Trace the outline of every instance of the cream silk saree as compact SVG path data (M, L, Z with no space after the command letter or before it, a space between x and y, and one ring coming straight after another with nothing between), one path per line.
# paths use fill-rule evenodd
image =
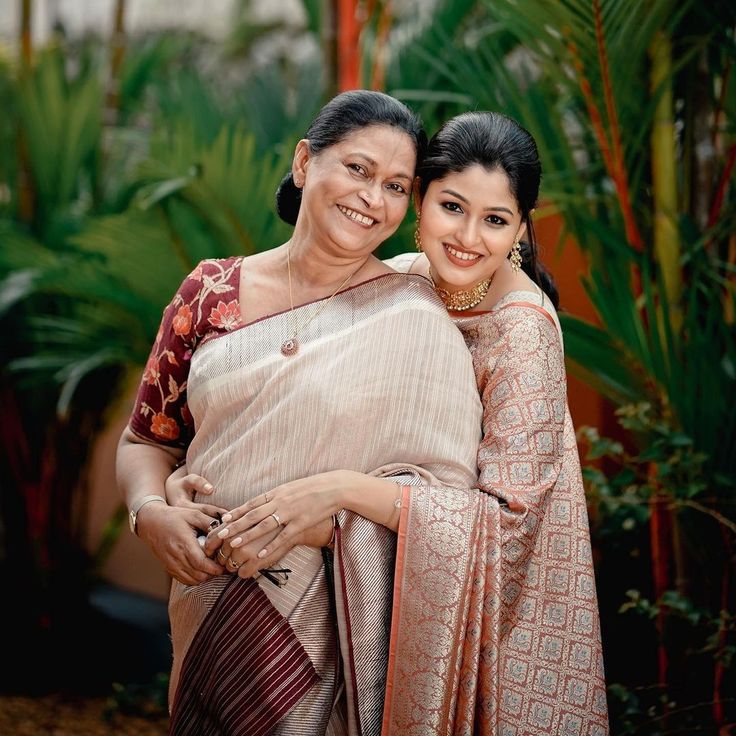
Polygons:
M290 313L272 316L201 342L192 356L187 385L188 405L197 428L186 455L190 470L207 478L217 490L212 502L230 508L290 480L342 467L396 478L398 482L415 482L420 476L443 487L469 487L476 483L481 409L470 358L463 340L425 279L405 274L387 274L339 293L300 336L300 351L289 358L281 354L280 345L291 335L293 324ZM385 690L396 535L382 527L343 511L335 553L335 600L333 604L320 549L295 547L279 564L293 571L286 585L279 588L264 578L255 581L224 575L194 587L174 581L169 602L174 656L172 675L172 734L240 734L380 734ZM300 324L306 322L316 304L296 309Z

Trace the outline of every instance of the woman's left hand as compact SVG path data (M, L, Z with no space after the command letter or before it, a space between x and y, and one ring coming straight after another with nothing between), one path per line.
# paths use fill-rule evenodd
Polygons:
M277 545L275 541L279 534L279 529L275 529L271 532L246 544L237 542L237 538L233 540L234 546L228 542L224 542L217 552L216 561L224 567L226 572L237 573L241 578L256 577L260 570L271 568L283 558L294 546L301 545L316 547L326 546L331 542L333 531L333 522L330 518ZM262 550L266 550L265 555L259 556Z
M267 534L275 534L273 540L263 545L258 553L258 559L263 561L259 567L265 567L267 561L274 559L278 560L297 544L304 544L305 535L320 541L320 547L329 543L332 525L331 517L342 508L343 490L350 482L351 471L337 470L289 482L260 495L224 515L222 528L210 534L204 550L209 556L221 541L228 542L230 548L246 547Z
M176 506L199 509L213 518L219 518L228 511L224 508L210 503L199 503L194 501L194 497L197 493L208 496L214 493L214 486L203 477L197 474L189 473L186 465L182 465L171 473L165 481L165 493L167 501L170 506Z

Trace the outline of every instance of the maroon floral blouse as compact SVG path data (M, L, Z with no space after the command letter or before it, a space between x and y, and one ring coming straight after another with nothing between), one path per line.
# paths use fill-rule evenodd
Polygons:
M242 256L229 258L204 260L188 275L163 313L162 320L142 377L130 423L131 430L142 438L164 445L183 448L188 447L194 432L193 421L187 405L187 384L191 357L198 345L208 338L231 331L243 325L238 295Z

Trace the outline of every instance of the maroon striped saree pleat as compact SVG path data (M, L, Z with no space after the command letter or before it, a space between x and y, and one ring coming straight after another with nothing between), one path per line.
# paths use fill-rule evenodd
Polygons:
M306 652L287 621L272 605L265 594L254 580L243 580L235 576L225 588L197 633L186 655L173 705L169 732L171 736L266 736L316 683L319 678Z

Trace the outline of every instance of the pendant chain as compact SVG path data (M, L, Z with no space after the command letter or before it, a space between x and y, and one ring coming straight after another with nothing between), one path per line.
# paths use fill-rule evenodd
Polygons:
M345 278L337 288L320 306L307 320L303 325L299 325L295 312L292 289L292 281L290 263L290 247L287 243L287 265L290 305L290 312L292 316L293 330L291 337L284 342L281 346L282 355L289 356L296 354L299 348L299 343L297 339L298 333L305 329L326 307L337 293L341 291L356 274L362 268L362 264Z

